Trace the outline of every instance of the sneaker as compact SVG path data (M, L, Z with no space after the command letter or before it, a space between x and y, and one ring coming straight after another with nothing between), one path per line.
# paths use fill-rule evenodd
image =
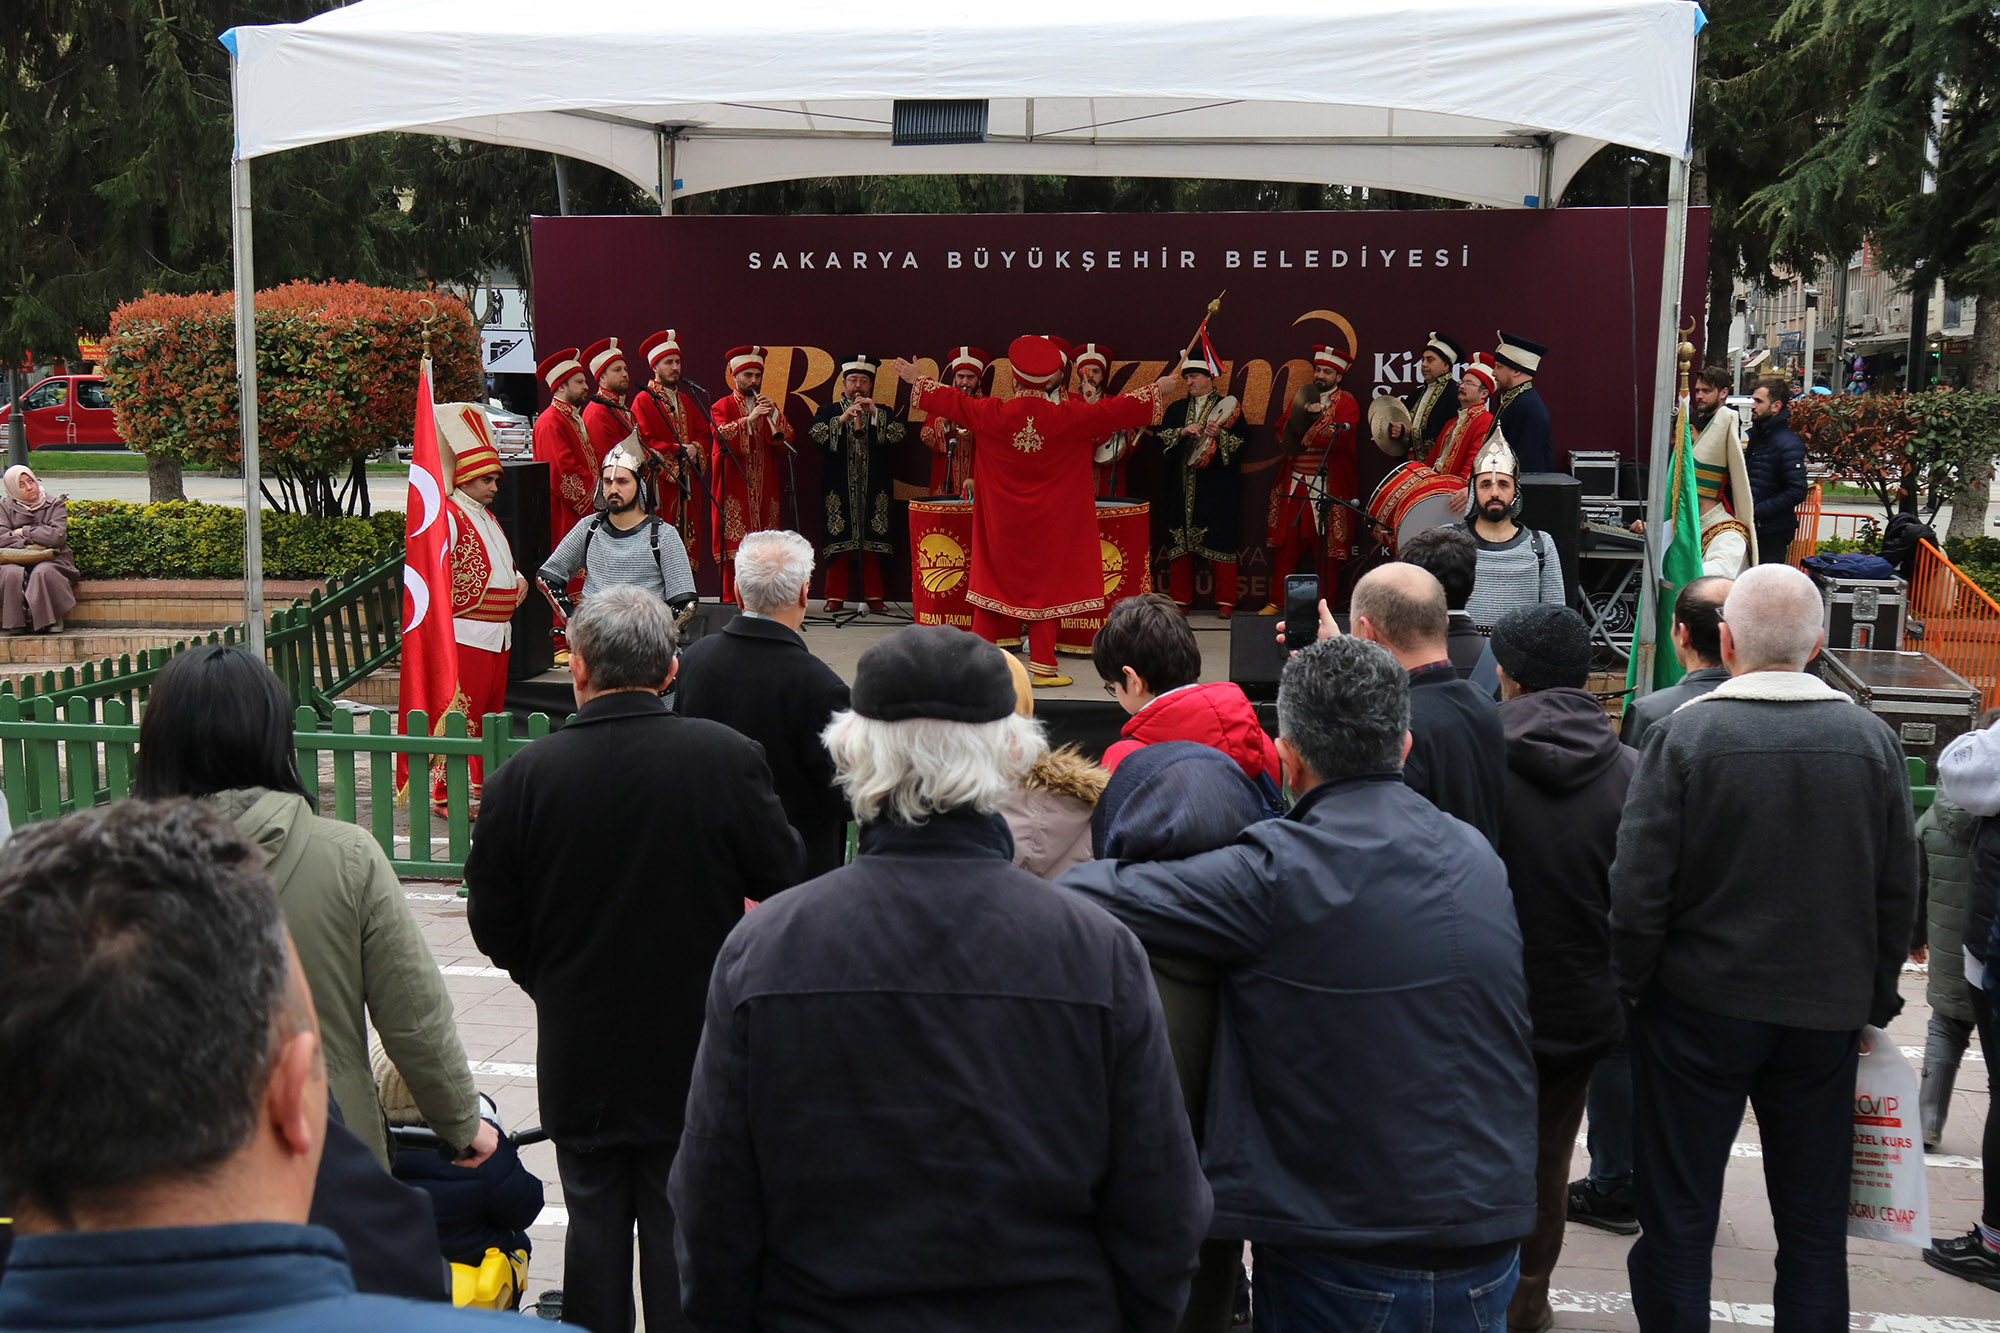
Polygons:
M1605 1192L1587 1178L1569 1184L1568 1193L1568 1220L1620 1235L1636 1235L1642 1230L1636 1216L1630 1189Z
M561 1322L563 1311L563 1291L559 1289L545 1289L536 1301L527 1307L523 1313L531 1313L543 1321Z
M1993 1290L2000 1290L2000 1257L1984 1244L1979 1231L1976 1227L1969 1234L1939 1240L1935 1239L1923 1252L1923 1259L1929 1266Z

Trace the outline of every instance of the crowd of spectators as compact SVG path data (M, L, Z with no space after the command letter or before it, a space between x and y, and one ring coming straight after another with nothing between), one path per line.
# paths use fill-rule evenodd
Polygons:
M1546 1330L1566 1219L1638 1233L1628 1265L1642 1328L1705 1328L1723 1167L1747 1103L1757 1113L1776 1236L1779 1327L1844 1328L1851 1095L1864 1028L1890 1020L1918 912L1919 853L1900 745L1885 724L1804 672L1822 639L1818 593L1785 566L1689 585L1675 607L1680 692L1629 714L1622 739L1589 683L1591 640L1575 611L1531 599L1489 627L1497 695L1472 683L1463 611L1477 551L1439 536L1358 581L1346 632L1322 609L1318 640L1285 661L1272 736L1236 685L1203 682L1192 634L1170 599L1140 596L1113 608L1092 658L1128 723L1101 763L1049 745L1010 657L957 628L908 627L868 648L849 688L806 651L800 632L812 553L792 534L757 533L738 548L744 615L683 653L670 609L637 587L587 598L567 627L578 714L489 774L465 878L472 938L536 1005L540 1110L568 1208L562 1318L594 1330L858 1330L1446 1330ZM317 815L296 769L283 688L239 649L206 648L175 658L147 705L135 799L22 830L0 860L0 1184L19 1234L0 1288L0 1327L439 1329L479 1318L446 1306L445 1263L522 1262L543 1192L474 1093L448 996L383 854L364 833ZM2000 938L2000 740L1978 730L1946 753L1946 805L1921 830L1930 850L1929 941L1962 940L1969 996L1933 1036L1945 1088L1972 1026L1991 1036L1983 966ZM1932 1249L1937 1266L2000 1287L2000 1236L1986 1227ZM1593 1172L1567 1179L1587 1107ZM390 1125L426 1127L435 1146L393 1148Z

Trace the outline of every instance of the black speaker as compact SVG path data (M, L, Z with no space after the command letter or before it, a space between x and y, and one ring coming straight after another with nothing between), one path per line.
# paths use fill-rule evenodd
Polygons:
M739 607L729 603L711 602L698 604L686 624L681 628L680 645L683 650L692 643L711 634L717 633L739 613Z
M1577 478L1565 473L1525 473L1520 480L1522 511L1518 521L1523 526L1548 533L1556 545L1562 567L1565 605L1574 605L1578 583L1578 551L1583 522L1581 484Z
M552 623L553 612L535 583L535 574L551 553L551 525L548 463L530 460L504 461L500 487L490 510L511 546L518 571L530 581L530 591L512 618L513 639L509 665L509 680L525 680L540 675L553 667Z
M1276 626L1282 618L1239 613L1231 618L1229 680L1242 688L1246 696L1254 702L1273 701L1277 696L1280 676L1286 655L1276 636ZM1344 633L1350 628L1348 613L1338 612L1334 617Z

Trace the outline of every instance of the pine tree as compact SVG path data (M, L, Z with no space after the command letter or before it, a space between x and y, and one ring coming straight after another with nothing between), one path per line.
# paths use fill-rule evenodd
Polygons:
M1962 0L1793 0L1780 26L1778 37L1805 45L1838 45L1863 62L1865 79L1840 116L1823 122L1820 137L1787 175L1761 190L1750 201L1754 222L1769 228L1780 254L1824 249L1824 238L1872 234L1886 268L1908 274L1916 299L1925 299L1940 276L1951 295L1979 297L1980 311L1972 346L1969 388L2000 391L2000 104L2000 18L1988 3ZM1992 466L1968 471L1964 488L1953 499L1952 536L1981 535L1993 480ZM1937 141L1936 191L1922 190L1925 156L1931 133L1933 99L1943 99L1943 130Z

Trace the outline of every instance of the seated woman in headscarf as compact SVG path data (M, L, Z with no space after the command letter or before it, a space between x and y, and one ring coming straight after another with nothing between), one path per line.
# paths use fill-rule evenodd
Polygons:
M49 494L26 465L15 465L0 475L0 624L7 633L61 631L64 618L76 602L74 587L81 581L68 544L66 498Z

